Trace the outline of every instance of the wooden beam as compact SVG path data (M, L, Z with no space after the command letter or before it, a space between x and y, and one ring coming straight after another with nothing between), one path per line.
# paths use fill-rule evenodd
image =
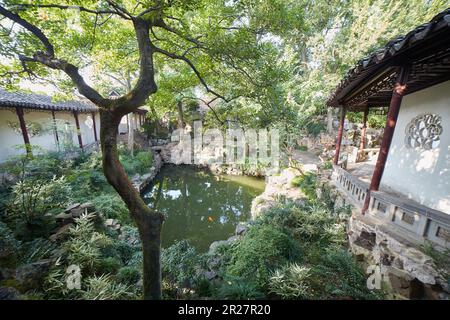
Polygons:
M367 106L365 110L364 109L363 121L361 131L360 148L359 148L361 152L366 146L366 135L367 121L369 109Z
M76 126L78 138L79 146L82 150L83 148L83 146L81 133L79 121L78 114L78 112L74 111L73 113L74 115Z
M26 151L27 154L30 155L32 154L30 141L26 125L24 118L24 113L23 108L19 107L16 107L16 113L18 117L21 130L23 138Z
M365 202L362 211L363 215L368 208L370 199L370 191L378 191L385 166L396 125L402 99L406 92L407 82L410 70L410 66L401 66L397 79L394 85L393 92L387 117L380 150L370 184L369 191L366 196Z
M95 117L95 112L92 112L93 126L94 134L94 138L96 142L98 142L97 131Z
M338 133L336 142L336 146L334 158L333 162L336 166L338 163L339 157L342 139L344 127L345 117L346 111L346 107L342 106L341 109L340 123L339 124Z

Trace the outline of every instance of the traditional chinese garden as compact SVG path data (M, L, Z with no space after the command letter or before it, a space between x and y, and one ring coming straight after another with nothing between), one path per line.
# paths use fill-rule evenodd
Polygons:
M0 6L0 299L40 300L237 299L339 299L448 299L450 283L449 216L446 194L449 157L432 153L446 146L447 117L437 102L434 110L411 115L404 128L394 130L400 110L399 124L403 125L402 97L407 105L425 98L407 98L435 84L448 87L450 13L447 1L333 0L321 1L254 0L112 1L4 0ZM404 155L414 160L416 167L434 164L442 178L435 179L437 200L425 191L418 198L384 184L383 170L397 181L390 159ZM208 162L207 133L232 131L248 135L258 129L258 143L243 143L243 162L219 164ZM200 149L194 141L187 151L181 148L183 137L195 137L197 123L202 123ZM250 159L251 149L261 155L270 146L270 162ZM200 160L185 164L174 156L181 152ZM222 143L215 156L230 158ZM411 65L397 62L410 53ZM422 42L436 47L415 49ZM396 150L405 144L409 154ZM414 152L425 152L415 161ZM438 87L436 97L447 90Z

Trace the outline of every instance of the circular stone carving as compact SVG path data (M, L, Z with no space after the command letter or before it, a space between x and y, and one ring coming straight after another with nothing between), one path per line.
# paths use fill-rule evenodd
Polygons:
M405 132L406 136L405 139L405 143L408 148L421 148L427 150L433 149L439 146L440 140L440 136L442 132L441 116L434 114L422 114L412 119L406 127Z

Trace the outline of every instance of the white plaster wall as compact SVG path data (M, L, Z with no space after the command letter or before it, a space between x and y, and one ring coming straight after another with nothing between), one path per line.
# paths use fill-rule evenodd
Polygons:
M19 146L23 146L24 142L21 132L17 133L8 126L8 121L18 123L18 118L15 112L3 109L0 109L0 162L3 162L12 156L24 153L24 151L15 147ZM51 111L42 111L38 112L24 109L24 117L25 121L40 123L43 129L42 134L35 136L29 135L31 145L38 146L44 150L54 151L58 151L56 140L53 129L53 120ZM65 127L64 123L68 123L68 129L71 134L71 140L74 147L79 146L74 116L72 112L55 112L55 117L57 121L59 130L58 131L59 140L61 145L63 144ZM95 142L94 127L93 129L92 115L90 114L79 114L80 129L82 137L83 145L87 145ZM100 136L100 123L99 115L95 114L96 127L98 140ZM36 149L34 153L39 152Z
M381 184L390 187L416 201L431 208L450 214L450 81L448 81L408 95L403 98L398 119ZM434 113L441 116L443 131L440 137L440 144L436 149L428 150L407 148L404 142L405 138L405 129L408 123L415 117L424 113Z
M118 130L119 134L127 133L128 132L127 117L128 116L123 116L120 122Z
M19 146L24 146L24 142L21 132L17 133L12 130L8 125L8 121L13 122L19 122L18 118L15 112L3 109L0 109L0 162L4 162L10 157L24 153L26 151L23 149L18 149L14 147Z
M66 129L65 129L63 124L67 122L67 126L68 130L67 132L71 134L72 145L78 147L78 139L76 129L75 119L73 113L71 112L55 112L55 117L58 121L59 127L62 131L63 132L59 131L59 139L61 144L63 144L64 138L64 133Z
M24 118L26 122L30 122L37 123L41 124L43 130L41 134L34 136L32 136L29 131L30 142L32 146L38 146L44 150L55 151L57 150L57 146L55 137L53 129L53 121L51 112L44 111L40 112L30 111L24 108ZM41 151L37 149L35 153Z
M92 115L90 114L86 114L82 113L84 114L79 114L79 118L80 128L82 139L83 145L88 145L93 143L96 141L95 140ZM99 120L96 116L96 121Z

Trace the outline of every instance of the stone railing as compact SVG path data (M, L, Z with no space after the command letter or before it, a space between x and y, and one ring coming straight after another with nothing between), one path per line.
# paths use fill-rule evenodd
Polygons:
M368 190L368 185L339 166L333 165L333 173L332 178L339 188L344 191L347 196L353 200L354 204L360 206L361 208L363 207Z
M421 243L427 240L444 248L450 248L450 215L424 206L404 197L398 197L382 191L371 191L369 206L366 213L389 224L400 228L405 231ZM332 179L337 186L351 201L356 206L362 209L366 197L368 193L368 185L338 166L334 166Z

